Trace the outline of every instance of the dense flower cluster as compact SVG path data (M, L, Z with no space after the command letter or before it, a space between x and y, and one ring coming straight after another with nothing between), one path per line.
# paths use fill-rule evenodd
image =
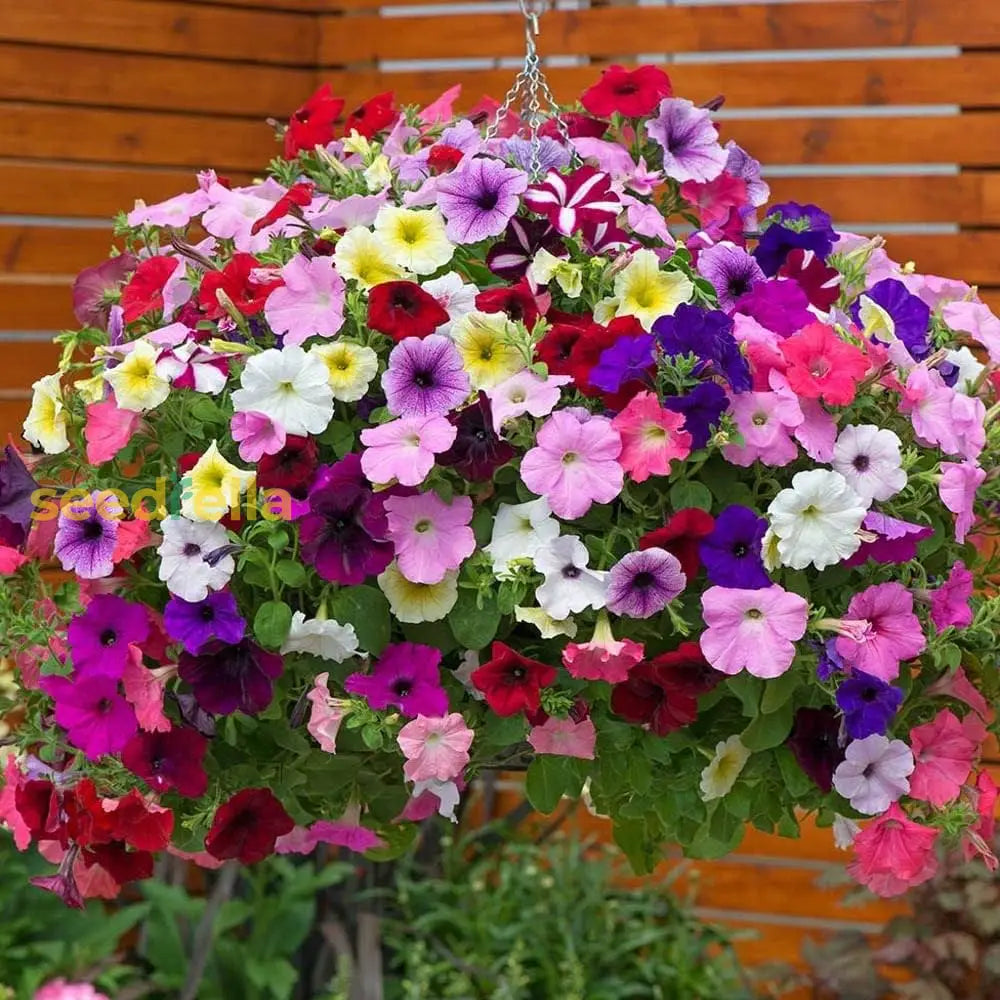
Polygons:
M980 761L998 696L996 634L1000 603L982 592L991 565L1000 325L969 286L894 263L880 241L838 231L818 206L769 202L759 164L739 146L721 141L710 111L676 96L661 70L614 68L533 141L510 114L495 138L483 133L495 105L455 119L452 92L425 109L399 109L383 94L343 120L343 103L325 86L291 117L268 179L240 187L208 170L191 191L120 217L125 252L81 275L75 294L82 331L64 334L60 370L37 381L24 433L37 451L0 460L1 633L24 693L0 808L20 847L36 840L59 869L39 882L73 902L148 875L160 849L213 865L331 844L393 856L433 812L454 818L468 783L482 768L527 768L526 792L539 809L579 794L614 819L616 836L638 869L654 864L665 841L704 857L734 849L747 824L792 835L810 812L856 852L852 873L886 895L931 877L937 845L959 845L989 862L996 790ZM38 568L53 557L73 580L51 587Z

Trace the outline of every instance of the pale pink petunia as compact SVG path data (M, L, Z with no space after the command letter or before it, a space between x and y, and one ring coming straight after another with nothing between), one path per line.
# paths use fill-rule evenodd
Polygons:
M306 696L311 705L311 711L307 726L307 730L316 740L322 750L332 754L336 753L336 738L345 713L342 703L331 696L328 686L329 674L325 672L315 676L313 687Z
M808 603L804 598L775 585L764 589L752 590L711 587L702 596L702 616L707 626L698 643L712 667L731 676L745 669L756 677L769 678L781 675L790 667L795 655L795 642L804 636L808 618Z
M93 465L99 465L112 459L128 444L141 422L143 414L119 408L113 397L86 406L86 422L84 430L87 461Z
M211 206L212 200L204 189L176 195L164 201L150 205L138 201L135 207L127 216L127 222L130 227L146 225L161 227L183 228L195 217L199 215Z
M622 439L622 449L618 462L635 482L644 482L652 475L669 476L672 462L683 460L691 453L692 435L684 429L684 415L662 407L654 393L644 390L636 394L622 411L613 418L612 424Z
M942 502L947 509L956 515L955 538L958 543L963 543L974 522L974 505L978 488L986 478L986 472L976 464L970 462L956 463L942 462L941 467L942 476L939 485L939 493Z
M910 740L916 764L910 779L910 796L928 802L939 809L955 800L971 771L980 746L950 709L944 709L930 722L910 730Z
M819 399L799 399L798 403L803 417L802 423L796 426L792 435L802 446L806 452L814 461L828 463L832 460L837 436L837 422L833 415L827 411Z
M618 461L622 446L621 437L607 418L569 409L554 412L538 432L535 446L522 458L521 473L523 482L533 493L547 498L553 512L559 517L572 520L584 515L594 503L610 503L621 491L624 480L623 470Z
M973 461L979 456L985 444L985 407L981 400L949 387L938 372L920 364L911 370L907 378L900 404L900 412L909 415L915 432L921 441L937 446L945 453Z
M570 675L576 679L599 680L611 683L625 682L632 667L644 658L644 645L629 639L615 640L607 614L601 611L598 616L592 639L585 643L570 643L564 648L562 656L563 663Z
M254 233L254 224L268 214L287 190L274 179L269 179L262 184L229 189L217 183L211 185L206 192L214 204L202 215L202 225L209 234L222 239L232 239L238 252L259 253L268 249L274 236L283 234L287 226L290 234L294 232L293 226L300 227L301 223L289 214Z
M230 428L233 439L239 443L238 451L241 459L249 463L257 462L265 455L274 455L284 447L287 440L285 430L268 415L257 411L235 412L231 420Z
M942 310L942 319L953 330L967 333L986 348L990 359L995 364L1000 363L1000 321L985 304L979 302L962 301L948 303Z
M505 422L527 413L534 417L547 416L559 402L561 394L561 386L573 382L572 375L552 375L542 377L526 369L513 375L491 388L484 390L489 398L495 432L499 434Z
M300 345L307 339L314 336L329 338L338 333L344 321L345 282L335 270L333 257L319 256L310 259L297 254L280 271L285 286L276 289L268 296L264 309L266 319L275 333L284 336L284 345Z
M448 450L456 439L457 429L446 417L436 415L403 417L362 431L359 439L366 446L361 456L361 469L370 482L377 484L391 483L394 479L404 486L416 486L423 482L434 466L435 456Z
M541 725L535 726L530 730L527 740L537 754L547 754L591 760L595 758L596 730L591 719L587 718L577 722L570 718L562 719L550 717Z
M897 896L933 877L938 867L935 845L939 834L937 829L916 823L909 819L897 803L893 803L884 814L872 822L856 836L854 843L855 859L848 867L849 875L881 897Z
M461 713L451 713L442 717L431 717L420 715L402 728L397 737L397 741L405 757L404 772L406 779L412 781L451 781L460 775L470 760L469 750L475 733L468 727Z
M974 587L974 576L960 560L954 563L945 582L930 593L931 619L939 633L948 627L965 628L973 622L973 613L969 603Z
M868 621L870 628L859 643L844 635L836 639L836 651L849 667L879 678L884 681L891 681L899 675L899 664L920 654L927 645L920 622L913 610L913 594L896 580L885 583L871 586L850 598L846 619Z
M352 195L339 201L329 200L320 202L320 207L314 210L310 207L304 210L304 217L315 230L326 228L338 230L347 230L358 226L367 227L372 225L379 211L388 201L388 189L373 195Z
M790 464L798 455L798 447L790 435L803 422L803 415L797 400L792 395L775 392L746 392L735 395L731 401L730 411L737 429L743 438L743 444L726 444L723 453L728 462L747 468L758 460L767 465L778 467Z
M441 582L449 571L458 569L464 560L473 554L477 545L470 525L473 512L472 500L466 496L455 497L451 503L446 503L434 491L412 496L389 496L384 503L388 528L387 535L395 548L398 568L405 578L414 583L436 584Z

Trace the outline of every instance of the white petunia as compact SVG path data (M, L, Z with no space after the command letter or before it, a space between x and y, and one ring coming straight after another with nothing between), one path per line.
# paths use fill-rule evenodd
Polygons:
M771 528L777 540L777 550L781 564L796 569L802 569L811 564L820 570L838 563L852 555L862 544L858 532L869 506L848 484L843 475L835 471L815 469L797 473L792 480L792 486L779 492L767 509Z
M559 524L553 516L545 498L535 500L516 505L500 504L494 522L491 542L484 549L492 558L494 572L501 578L514 576L509 564L518 559L530 559L559 536Z
M164 519L161 523L162 541L157 551L160 558L158 575L173 595L190 602L204 601L210 591L216 591L226 586L235 570L235 562L228 552L218 555L229 544L226 529L219 524L207 521L195 521L176 516Z
M976 383L986 366L979 362L969 348L964 346L956 350L948 350L945 355L945 361L958 369L957 379L954 385L956 391L965 394L969 394L970 386Z
M70 448L67 433L67 412L64 406L59 374L49 374L32 383L33 395L28 415L23 424L23 436L28 442L41 449L47 454L59 454Z
M886 501L905 487L908 475L902 468L901 441L893 431L865 423L865 425L846 425L837 437L832 462L833 468L842 475L848 484L861 499L869 504L874 500Z
M606 600L608 572L596 571L587 568L589 557L586 547L576 536L566 535L556 539L534 555L535 568L544 575L545 581L536 589L536 598L539 604L550 616L558 621L589 608L598 609L604 607Z
M700 780L700 790L703 801L709 801L723 797L731 790L750 756L751 752L742 742L739 735L734 735L716 745L714 757L702 772Z
M289 632L281 648L280 653L306 653L339 663L358 655L358 639L353 624L343 625L332 619L307 619L301 611L296 611L293 615Z
M515 606L514 614L517 621L533 625L544 640L564 635L575 639L578 629L576 621L572 618L557 620L542 609L535 607Z
M855 821L849 818L836 814L833 822L832 829L835 847L840 850L849 850L853 847L854 841L861 828Z
M232 401L236 412L257 412L266 414L289 434L303 436L320 434L329 424L334 412L333 396L327 366L320 357L297 346L289 346L282 350L270 349L249 358L241 377L241 388L232 393Z
M440 781L436 779L415 781L413 788L413 799L417 798L425 792L429 792L438 799L438 814L454 823L458 822L456 810L460 800L460 792L455 781Z
M899 740L891 740L879 733L849 743L845 751L845 758L834 771L833 784L838 794L849 800L854 809L867 815L881 814L910 789L909 776L914 770L915 763L910 746Z
M448 272L440 277L423 283L421 287L436 300L449 315L449 321L436 328L436 333L450 337L453 322L475 310L475 301L478 291L475 285L464 282L460 275L455 272Z

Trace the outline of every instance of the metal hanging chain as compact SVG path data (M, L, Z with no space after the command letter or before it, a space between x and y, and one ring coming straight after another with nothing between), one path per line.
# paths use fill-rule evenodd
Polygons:
M547 117L553 119L568 149L573 153L569 132L543 73L537 47L537 38L539 31L539 19L550 0L518 0L525 24L525 60L486 134L487 139L496 138L504 121L517 101L522 112L522 118L527 123L530 142L529 174L534 181L541 177L541 127Z

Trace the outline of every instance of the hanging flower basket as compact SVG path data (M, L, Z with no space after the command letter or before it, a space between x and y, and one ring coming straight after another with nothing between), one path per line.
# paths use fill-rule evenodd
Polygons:
M790 203L765 209L769 192L752 155L720 136L710 111L675 95L661 70L611 68L575 107L543 123L537 108L487 107L454 119L451 93L421 111L379 95L340 124L344 104L324 86L291 117L266 180L240 187L207 170L193 190L118 218L124 252L81 276L74 291L82 330L63 334L60 370L37 381L24 433L37 452L6 451L0 470L0 641L24 692L0 812L22 848L34 840L58 868L38 883L74 903L152 874L154 852L169 850L210 866L334 844L388 858L405 850L422 818L454 815L471 780L486 768L526 769L527 796L543 812L585 789L637 869L649 870L667 842L704 857L735 849L747 825L792 835L806 813L855 850L854 877L885 896L930 878L939 844L996 862L989 848L996 788L979 763L998 696L996 632L1000 603L983 595L999 490L991 465L1000 325L969 286L894 263L879 240L837 231L820 207ZM39 567L53 556L74 579L52 585Z

